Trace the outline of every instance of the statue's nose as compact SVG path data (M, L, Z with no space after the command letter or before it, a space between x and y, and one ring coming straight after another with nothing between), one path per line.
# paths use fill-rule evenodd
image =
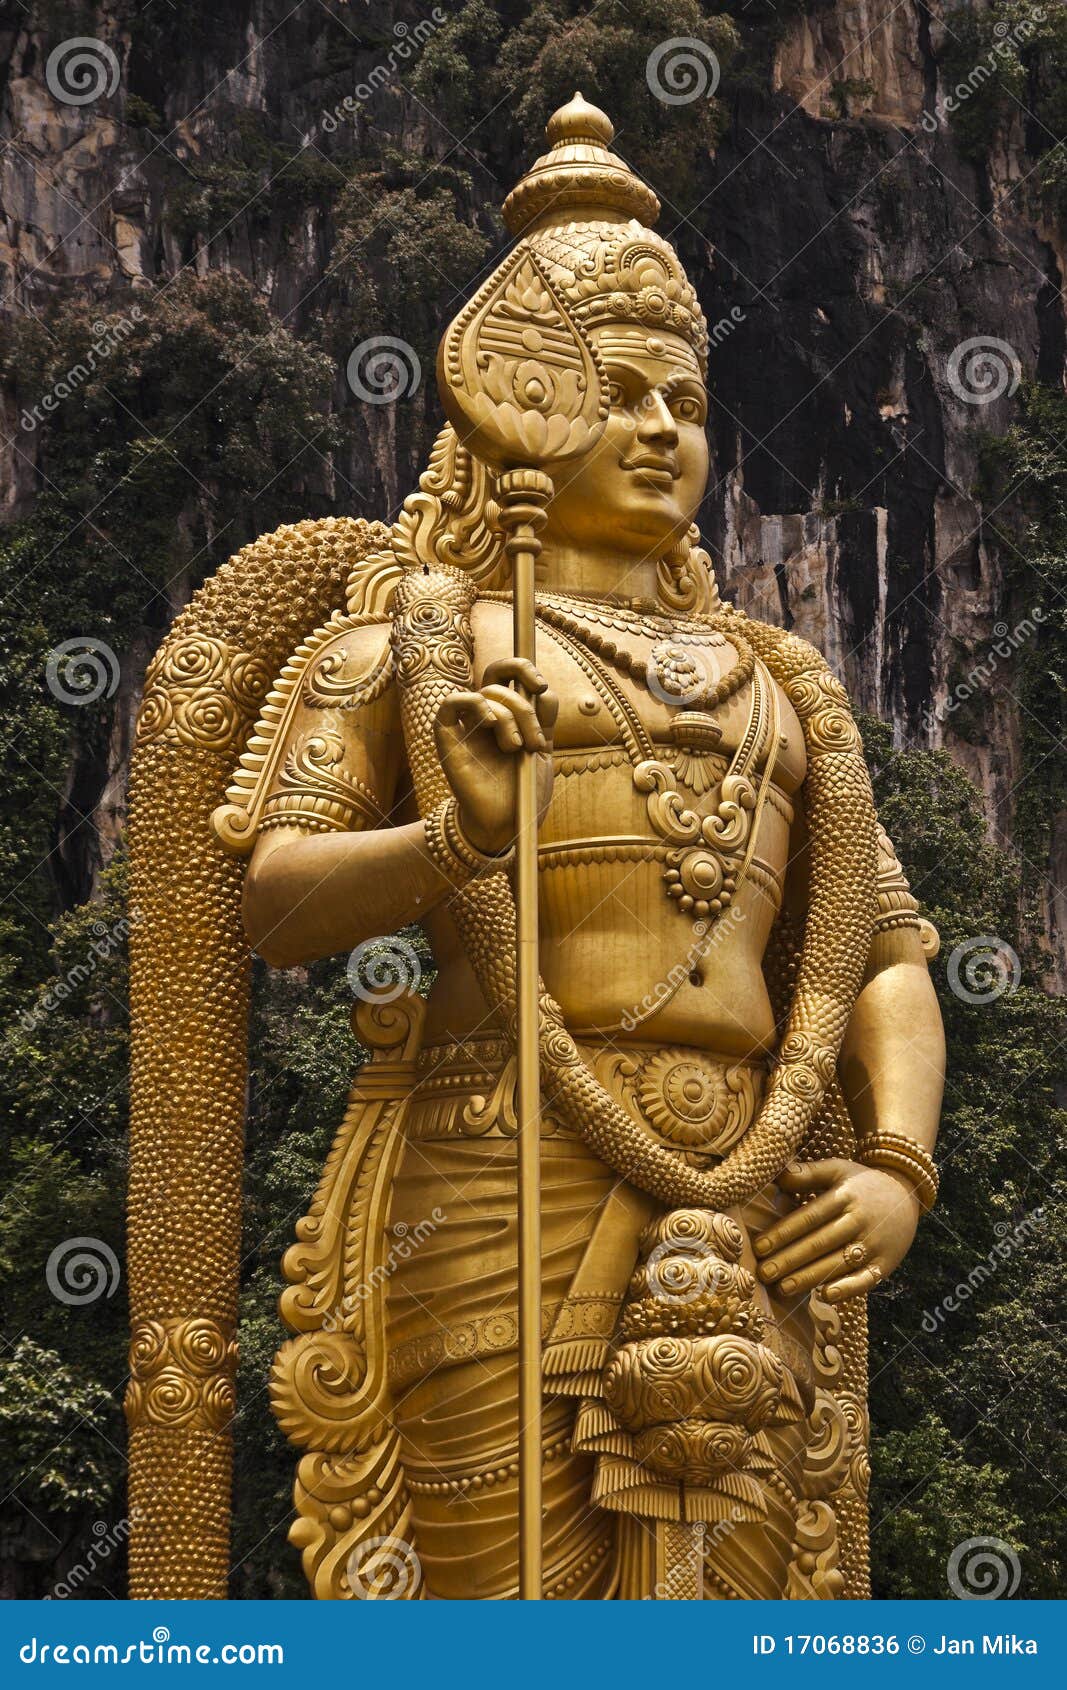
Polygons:
M637 436L642 439L662 441L673 445L678 443L678 433L677 424L661 392L657 389L650 393L642 404Z

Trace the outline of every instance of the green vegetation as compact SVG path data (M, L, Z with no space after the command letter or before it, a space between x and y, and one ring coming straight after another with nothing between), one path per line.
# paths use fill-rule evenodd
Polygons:
M1039 161L1034 176L1034 195L1059 217L1067 216L1067 169L1064 162L1064 143L1067 139L1067 9L1038 0L993 0L981 10L962 5L948 13L940 68L943 93L951 100L950 119L959 150L979 164L986 162L995 143L1013 123L1022 126L1028 147Z
M1017 785L1013 835L1024 857L1024 884L1031 900L1038 896L1050 872L1051 822L1067 803L1067 467L1067 399L1059 392L1030 383L1021 391L1019 416L1003 437L985 442L981 496L992 514L991 535L996 542L1012 614L1004 619L1012 626L1019 618L1037 613L1038 633L1019 647L1014 687L1019 701L1022 763Z
M1055 1184L1067 1116L1056 1104L1060 1046L1067 1035L1064 1005L1040 991L1041 955L1032 929L1020 921L1020 864L990 842L979 795L963 771L943 753L892 750L889 729L869 720L863 726L879 812L908 870L913 888L941 935L941 953L932 966L946 1025L949 1074L939 1148L941 1197L899 1275L872 1302L871 1410L875 1436L872 1516L876 1595L946 1596L945 1566L960 1539L981 1535L1003 1536L1023 1554L1025 1598L1052 1597L1063 1584L1063 1543L1059 1491L1067 1481L1067 1461L1045 1434L1061 1413L1062 1371L1057 1357L1067 1291L1061 1244L1067 1223L1062 1185ZM988 1002L967 1003L951 988L949 965L955 948L982 934L995 935L1020 957L1021 983Z
M562 90L580 89L610 110L618 135L618 150L641 175L672 183L682 195L699 160L713 150L725 123L724 105L714 96L668 106L652 93L646 72L650 54L670 38L702 42L721 69L728 66L741 43L738 28L726 14L709 16L697 0L607 0L592 13L580 0L536 0L524 17L505 32L500 10L484 0L469 0L426 46L410 85L419 97L444 114L451 127L462 134L484 120L487 112L501 106L503 120L524 136L539 135ZM691 60L687 71L678 55L660 70L668 93L694 85L671 75L709 79L709 59Z
M827 115L843 121L859 114L876 94L875 84L866 78L844 78L831 83L826 103Z
M95 637L117 653L130 686L179 605L232 550L282 521L352 507L338 462L368 426L365 412L338 399L342 362L362 338L402 334L428 365L442 324L503 240L495 205L550 109L576 86L611 110L625 158L682 206L723 130L729 100L766 93L774 41L815 0L605 0L594 14L577 0L464 0L395 79L412 94L401 135L373 104L299 148L281 120L235 105L218 145L195 156L173 139L171 64L192 53L237 65L248 52L240 6L141 7L131 24L125 144L152 153L167 233L214 268L204 279L169 274L90 309L59 290L53 310L6 327L0 349L25 451L34 450L40 493L33 513L0 539L0 730L12 764L0 809L0 1253L7 1346L0 1354L0 1426L7 1491L0 1545L28 1595L46 1593L95 1523L124 1517L125 1285L86 1310L54 1298L44 1284L48 1253L69 1238L95 1238L122 1260L126 1153L126 869L120 848L107 864L90 822L121 745L126 693L75 709L56 702L42 682L48 653L66 638ZM944 944L934 968L950 1038L942 1198L900 1276L873 1301L875 1589L879 1595L944 1595L946 1557L963 1536L1004 1536L1024 1555L1023 1596L1055 1595L1064 1577L1058 1490L1067 1489L1067 1456L1046 1435L1062 1416L1063 1201L1046 1188L1065 1123L1053 1090L1063 1010L1039 990L1046 960L1036 911L1048 869L1050 816L1067 798L1063 711L1067 586L1066 403L1058 392L1029 388L1008 436L986 446L981 496L999 554L1008 627L1038 606L1039 635L1019 649L1011 681L1023 709L1013 854L991 844L977 789L945 755L893 749L886 728L864 725L880 811ZM278 1337L279 1259L318 1179L357 1062L342 959L299 972L255 971L246 1189L233 1594L303 1596L298 1557L284 1543L294 1460L267 1409L266 1374ZM950 15L941 82L954 88L1000 43L992 75L951 116L960 147L981 163L1024 102L1045 205L1067 209L1067 17L1062 7L998 0ZM328 115L392 38L343 7L306 9L291 35L294 63ZM298 226L315 243L308 296L283 326L253 282L219 269L229 248L272 254ZM716 96L675 107L656 100L644 74L651 49L673 36L705 42L723 71ZM963 1003L946 980L952 950L978 934L995 934L1020 956L1020 987L986 1004ZM123 1554L118 1547L78 1593L121 1592ZM871 94L868 84L845 80L829 92L833 116L848 117ZM424 393L402 422L415 462L431 433ZM935 288L909 290L908 313L934 321L941 299ZM1014 1241L995 1273L969 1282L1004 1238ZM953 720L982 743L978 710ZM824 517L859 508L845 499L825 501ZM969 1288L955 1311L943 1307L959 1283Z

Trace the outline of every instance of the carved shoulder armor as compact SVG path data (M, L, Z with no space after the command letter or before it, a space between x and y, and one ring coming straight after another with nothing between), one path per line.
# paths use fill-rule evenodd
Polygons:
M276 682L239 764L225 804L214 813L214 827L224 846L242 855L250 851L260 830L290 823L314 831L362 830L380 824L384 813L375 788L374 774L395 708L389 617L356 617L338 614L300 646Z

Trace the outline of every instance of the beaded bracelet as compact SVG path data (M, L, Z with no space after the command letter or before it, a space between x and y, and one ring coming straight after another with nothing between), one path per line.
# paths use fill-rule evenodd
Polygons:
M500 872L508 867L513 854L513 848L496 855L481 852L471 844L462 831L458 817L458 806L455 797L450 797L425 818L424 827L428 849L437 867L457 887L463 886L476 874Z
M932 1209L938 1193L939 1179L937 1168L928 1151L916 1141L904 1135L891 1132L882 1132L863 1138L857 1147L856 1160L866 1166L902 1174L909 1180L924 1211Z

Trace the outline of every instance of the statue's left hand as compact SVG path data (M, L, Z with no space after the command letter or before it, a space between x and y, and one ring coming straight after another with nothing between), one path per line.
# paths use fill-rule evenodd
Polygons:
M919 1202L906 1178L839 1158L788 1167L777 1182L789 1194L805 1201L794 1211L754 1240L761 1280L779 1285L786 1296L799 1296L816 1287L827 1301L839 1302L868 1291L894 1271L911 1245L921 1212Z

